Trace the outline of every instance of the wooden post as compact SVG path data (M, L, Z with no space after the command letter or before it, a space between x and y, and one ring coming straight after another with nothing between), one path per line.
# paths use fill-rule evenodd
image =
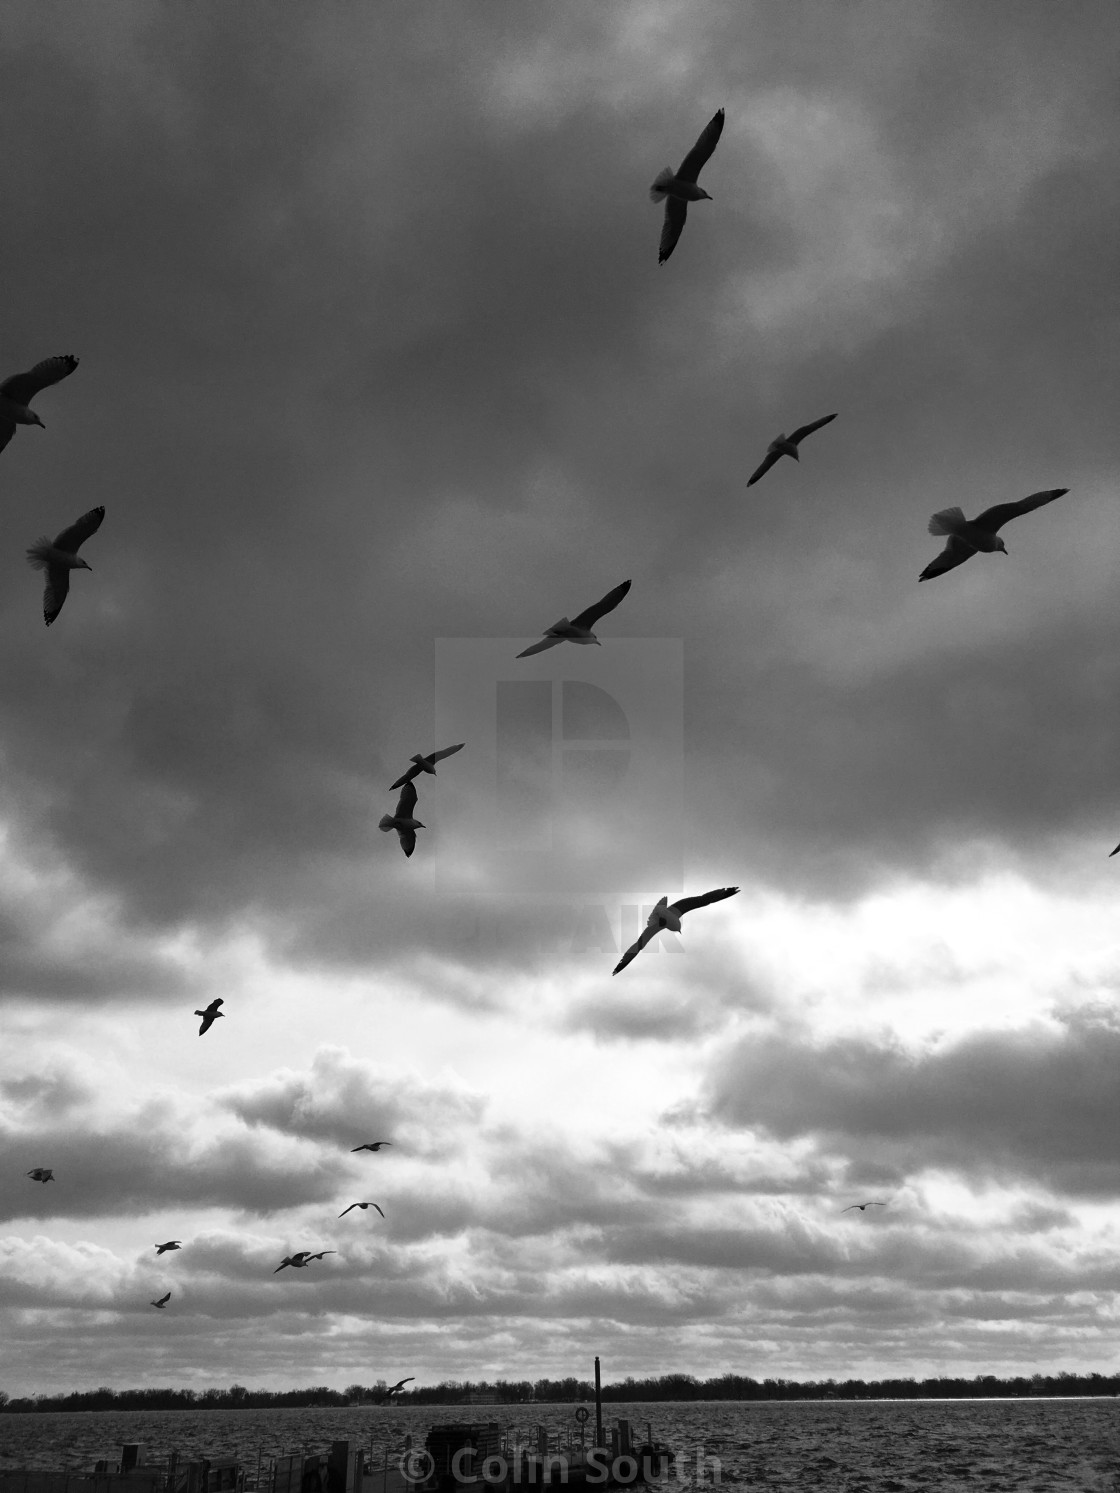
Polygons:
M595 1374L596 1431L596 1446L600 1448L603 1444L601 1393L600 1370L600 1360L597 1355L594 1360Z

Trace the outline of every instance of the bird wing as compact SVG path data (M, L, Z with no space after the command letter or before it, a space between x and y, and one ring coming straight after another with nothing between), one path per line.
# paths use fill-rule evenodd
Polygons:
M462 749L465 743L459 743L438 751L433 752L428 760L433 762L441 760L452 755Z
M214 1016L209 1013L205 1013L199 1029L199 1036L203 1035L214 1022Z
M154 1304L162 1306L170 1299L171 1293L169 1290L161 1300Z
M783 453L771 450L766 456L748 480L747 485L752 485L768 472Z
M90 510L56 537L53 542L55 548L68 553L76 553L82 543L98 530L104 518L105 512L104 506L99 506Z
M725 120L725 110L720 108L701 133L696 142L684 159L676 174L677 180L695 183L701 170L712 154L721 136Z
M411 818L417 802L418 795L414 784L410 778L403 786L395 811L395 818Z
M373 1206L383 1219L385 1218L383 1211L375 1202L370 1205Z
M660 931L659 926L647 925L638 938L625 952L611 974L616 975L632 961Z
M564 639L555 637L545 637L540 641L519 653L516 657L521 658L535 654L555 646L564 641Z
M1116 849L1112 852L1110 852L1109 858L1110 858L1120 852L1120 845L1118 845Z
M1034 510L1055 500L1069 491L1068 489L1052 489L1034 493L1016 502L996 505L979 514L972 522L973 526L992 534L996 533L1002 525L1012 519Z
M666 198L663 227L659 247L658 264L666 262L672 253L683 229L687 214L687 201L671 196Z
M351 1149L351 1154L364 1150L372 1149L371 1144L367 1143L366 1144L360 1145Z
M390 786L390 791L403 787L414 779L423 769L417 764L413 764L407 771Z
M940 575L963 563L977 551L972 546L958 536L950 535L944 548L936 558L927 565L919 577L920 582Z
M28 371L10 376L0 384L0 393L17 403L27 406L33 397L43 389L60 381L71 374L78 365L78 359L70 355L63 355L49 358L40 362Z
M696 908L708 905L714 902L728 898L738 893L740 889L735 887L717 889L694 897L683 898L672 904L673 910L682 915Z
M276 1273L292 1264L292 1260L290 1258L286 1258L278 1268L273 1272Z
M809 424L803 426L793 431L789 438L795 445L803 439L829 423L837 417L836 412Z
M327 1250L311 1254L307 1257L311 1260L321 1260L328 1253L334 1253L338 1251Z
M4 449L11 439L15 432L16 426L14 421L8 420L0 420L0 452Z
M605 615L614 609L627 594L632 584L631 580L627 580L612 590L597 603L589 607L572 619L572 627L591 629Z
M414 830L410 829L397 830L401 847L406 858L411 857L415 849L416 843L416 834Z
M70 572L67 568L59 566L48 566L44 593L43 606L45 625L50 626L59 614L68 595Z
M338 1215L339 1219L354 1208L360 1206L356 1203L348 1206L348 1208Z
M862 1205L849 1205L841 1211L851 1211L857 1209L861 1209Z

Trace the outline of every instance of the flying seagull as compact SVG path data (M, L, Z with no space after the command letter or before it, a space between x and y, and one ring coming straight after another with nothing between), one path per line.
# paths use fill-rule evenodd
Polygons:
M417 792L413 781L407 781L402 789L394 815L382 815L378 828L386 832L393 830L397 831L402 849L406 857L410 857L415 849L417 829L427 827L415 817L413 812L417 803Z
M460 743L437 752L432 753L426 757L415 753L410 760L414 765L391 785L391 791L403 787L422 772L435 775L435 763L461 750L465 743Z
M164 1252L177 1250L181 1248L181 1241L170 1241L154 1246L158 1255L162 1255Z
M76 554L81 544L99 529L105 514L105 507L99 506L90 510L69 527L57 535L53 542L43 535L27 552L28 563L35 569L46 569L47 576L44 594L44 617L46 625L50 626L60 613L69 591L70 571L76 569L93 569Z
M949 536L944 549L923 571L919 577L921 581L936 577L963 563L978 551L1007 553L1004 542L996 536L1001 526L1010 520L1043 506L1065 495L1070 490L1062 488L1039 491L1016 502L996 505L982 512L974 520L966 520L960 507L956 506L935 513L929 521L928 533Z
M199 1029L199 1036L203 1035L211 1027L215 1020L224 1017L224 1013L217 1009L224 1003L223 998L214 998L205 1010L195 1010L194 1014L200 1015L203 1019Z
M31 1179L42 1183L46 1183L54 1179L53 1169L48 1168L35 1168L25 1174Z
M404 1388L402 1387L409 1382L414 1382L414 1375L403 1379L393 1386L384 1391L385 1399Z
M0 383L0 451L9 443L18 424L35 425L45 428L44 423L30 407L30 400L45 388L61 381L76 369L79 360L71 355L52 357L42 361L26 372L10 376Z
M384 1220L385 1216L383 1211L377 1203L363 1202L357 1202L348 1206L338 1217L340 1218L350 1211L354 1208L366 1209L372 1206L381 1215Z
M651 912L646 927L638 938L623 955L612 973L617 974L636 957L657 934L666 929L679 933L681 929L681 919L684 914L692 910L732 896L739 892L738 886L714 890L701 895L681 899L671 905L667 905L667 897L662 897Z
M814 422L798 428L787 437L781 434L769 444L766 457L748 480L747 486L753 485L784 455L799 461L798 445L806 437L834 420L837 416L833 413Z
M671 255L685 224L688 202L711 199L707 192L696 184L698 175L714 151L724 127L725 115L721 107L705 128L675 174L668 166L659 173L650 189L650 197L653 202L665 201L665 214L659 249L659 264L664 263Z
M153 1300L150 1304L159 1309L163 1309L166 1305L170 1298L172 1292L168 1291L165 1296L158 1300Z
M516 657L521 658L541 652L567 640L580 645L600 644L593 631L595 624L618 605L630 589L631 581L627 580L612 590L597 603L570 620L565 616L546 631L542 640L519 653Z
M850 1205L840 1211L850 1211L857 1209L864 1212L869 1206L888 1206L885 1202L872 1200L861 1204Z
M325 1250L317 1253L301 1251L294 1255L284 1258L280 1266L275 1269L274 1274L289 1266L296 1268L306 1268L312 1260L321 1259L328 1253L337 1252L332 1250Z
M373 1152L377 1152L383 1146L391 1145L392 1143L385 1140L380 1140L375 1142L366 1143L351 1149L351 1153L367 1150Z

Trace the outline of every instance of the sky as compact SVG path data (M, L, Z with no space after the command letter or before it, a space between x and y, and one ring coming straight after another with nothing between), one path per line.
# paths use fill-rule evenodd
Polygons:
M0 461L0 1387L13 1396L104 1385L259 1386L553 1377L681 1372L802 1378L1115 1370L1120 1362L1120 856L1120 691L1116 49L1120 15L1112 4L727 1L418 6L17 3L7 9L0 72L4 374L70 352L81 366L34 402L47 428L19 428ZM984 508L1057 486L1069 494L1005 528L1006 546L919 586L935 510ZM650 181L682 158L718 107L727 121L674 255L661 267ZM100 503L107 514L52 628L25 548ZM416 854L377 829L411 756L462 741L463 750L420 779ZM738 886L611 976L657 899ZM514 655L629 577L632 591L596 628L602 646ZM834 411L838 417L747 490L771 439ZM334 1251L305 1270L274 1270L298 1249ZM196 1011L219 996L224 1016L200 1039Z

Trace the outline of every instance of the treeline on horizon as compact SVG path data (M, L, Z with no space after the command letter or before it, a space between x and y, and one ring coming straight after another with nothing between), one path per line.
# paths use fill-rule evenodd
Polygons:
M64 1394L12 1397L0 1390L0 1413L133 1410L299 1408L391 1405L409 1408L431 1405L459 1405L477 1412L469 1418L482 1419L487 1406L474 1397L494 1395L498 1404L570 1403L595 1400L593 1383L571 1377L560 1380L516 1381L447 1381L385 1398L386 1380L367 1386L354 1383L341 1392L325 1386L279 1391L249 1389L241 1385L203 1390L164 1388L115 1390L107 1387ZM791 1381L783 1378L755 1379L730 1373L708 1380L677 1373L601 1386L603 1403L847 1399L913 1399L1120 1395L1120 1375L1061 1373L1056 1375L949 1377Z

